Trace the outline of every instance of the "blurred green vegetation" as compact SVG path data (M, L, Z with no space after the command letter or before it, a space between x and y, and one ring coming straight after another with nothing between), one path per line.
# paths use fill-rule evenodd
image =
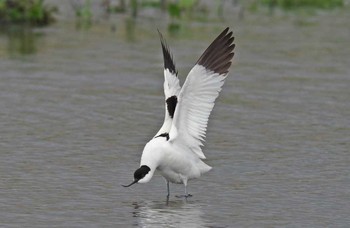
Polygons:
M85 29L89 28L92 24L93 13L91 7L91 2L90 0L86 0L83 2L78 1L74 1L72 0L71 3L72 6L74 10L76 18L76 25L77 29L81 29L81 28Z
M200 1L198 0L180 0L178 1L173 1L168 3L168 12L171 17L180 18L185 16L188 18L193 16L197 16L197 14L200 14L202 10L202 7L200 7Z
M198 0L131 0L127 1L123 0L115 1L113 2L109 0L101 0L103 8L107 14L116 13L130 13L131 17L135 19L139 16L139 11L148 8L159 9L168 14L170 19L168 26L169 31L176 33L181 27L181 23L189 19L193 19L203 21L207 20L209 11L208 7L204 4L201 3L204 1ZM224 0L216 0L216 2L224 2ZM223 4L217 4L221 6Z
M202 5L200 0L129 0L126 4L126 0L119 0L119 4L116 5L114 1L113 3L109 0L101 0L102 4L105 9L106 13L120 13L131 12L132 17L138 17L138 11L143 9L148 8L160 9L168 13L168 14L172 19L176 18L178 19L186 17L195 16L195 18L198 14L202 14L208 10L203 3ZM224 1L222 0L215 0L218 1Z
M42 26L47 25L53 22L54 20L53 14L57 12L57 7L50 7L45 5L43 0L0 0L0 23L5 24L29 24L37 26Z
M260 0L262 1L257 1L253 4L255 4L259 2L263 5L270 7L268 8L273 8L277 7L281 8L285 10L290 10L302 8L323 9L331 9L336 7L340 7L344 6L344 4L343 0Z

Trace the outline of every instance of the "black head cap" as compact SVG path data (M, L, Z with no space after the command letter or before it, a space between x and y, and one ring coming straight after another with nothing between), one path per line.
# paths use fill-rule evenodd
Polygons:
M138 183L139 180L143 178L148 174L151 169L147 166L146 165L142 165L141 167L134 172L134 180L131 184L127 185L121 185L124 187L129 187L134 184L137 183Z
M144 165L141 166L141 167L134 172L134 180L139 180L146 176L150 170L150 168L148 166Z

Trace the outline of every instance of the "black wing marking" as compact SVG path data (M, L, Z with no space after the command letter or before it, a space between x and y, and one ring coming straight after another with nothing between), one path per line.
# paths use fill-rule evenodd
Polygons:
M158 31L160 38L162 48L164 63L164 68L167 69L173 74L177 76L178 73L176 69L175 64L173 60L172 54L170 53L169 48L165 40L159 30Z
M166 137L167 142L169 139L169 134L167 133L163 133L157 136L155 136L155 138L160 137Z
M173 118L174 113L176 108L177 100L177 96L173 96L169 97L166 101L167 107L168 112L170 117Z
M231 64L231 61L234 55L233 49L235 48L235 44L233 43L234 39L232 31L228 33L229 29L228 26L210 45L204 52L198 60L197 64L201 65L210 70L216 73L223 74L227 74L229 68Z

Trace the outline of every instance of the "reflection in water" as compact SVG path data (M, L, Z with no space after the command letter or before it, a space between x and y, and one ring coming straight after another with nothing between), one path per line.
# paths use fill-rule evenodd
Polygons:
M126 40L128 42L134 42L135 40L135 34L136 22L134 18L126 18L125 21Z
M78 30L82 29L85 30L89 29L92 25L92 19L93 13L91 7L91 2L88 0L84 1L86 2L72 1L71 0L71 5L74 10L76 18L76 29Z
M33 54L37 52L37 38L43 35L37 32L34 32L32 28L28 26L10 26L2 30L2 34L3 32L8 38L8 51L11 56L13 56L17 54L27 55L29 54Z
M203 217L203 213L200 205L194 202L187 202L184 200L179 201L157 202L134 202L133 205L134 206L133 215L136 219L138 227L205 227L206 223Z
M77 17L75 26L76 30L87 30L91 28L92 24L91 19L86 19L78 18Z
M175 36L178 35L181 28L181 25L177 23L169 23L168 26L168 31L171 36Z

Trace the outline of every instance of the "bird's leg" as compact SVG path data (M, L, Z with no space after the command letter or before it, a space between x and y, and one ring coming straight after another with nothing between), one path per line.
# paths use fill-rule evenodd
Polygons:
M170 191L169 182L170 181L166 180L167 184L167 197L168 199L170 195Z
M190 194L188 194L187 187L187 183L185 186L185 193L184 197L187 198L188 197L192 197L192 195Z
M166 183L167 189L167 194L166 199L167 197L167 202L168 202L170 194L170 189L169 182L165 177L164 179Z
M167 188L166 204L167 206L169 203L169 198L170 194L169 181L168 180L164 178L166 182Z

